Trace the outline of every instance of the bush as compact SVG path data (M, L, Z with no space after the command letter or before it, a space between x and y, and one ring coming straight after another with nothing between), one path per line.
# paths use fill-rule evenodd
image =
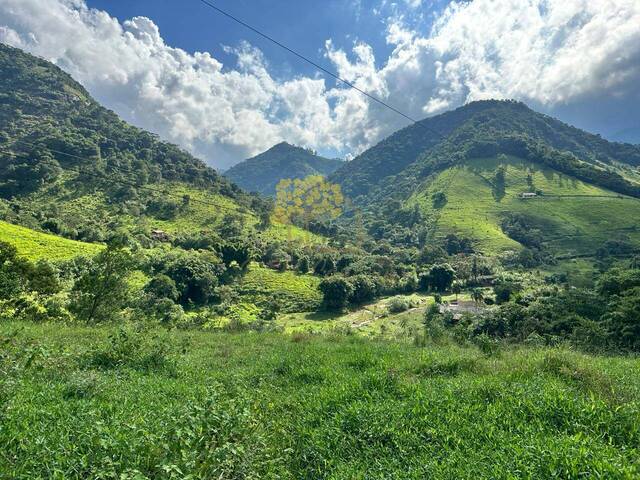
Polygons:
M408 310L414 306L413 302L409 298L398 296L392 298L389 302L387 306L389 313L400 313Z

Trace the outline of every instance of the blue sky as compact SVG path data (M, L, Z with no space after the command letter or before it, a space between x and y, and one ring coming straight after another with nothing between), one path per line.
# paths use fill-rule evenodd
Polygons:
M378 58L385 60L393 49L386 42L386 21L389 15L403 15L407 22L424 30L429 29L433 14L441 10L449 1L429 1L419 9L408 8L399 0L400 4L385 4L377 0L294 0L211 0L212 3L314 60L331 67L324 58L324 44L327 39L332 39L339 48L350 49L355 41L362 41L372 46ZM248 40L263 51L274 73L285 78L292 75L314 75L314 68L295 58L290 54L211 9L197 0L182 0L178 9L176 3L168 0L129 0L125 1L101 0L87 0L88 5L108 12L122 21L137 16L147 16L159 27L163 37L168 44L182 48L192 53L198 51L209 51L217 58L232 61L231 57L224 52L223 46L233 46Z
M640 4L637 0L366 0L210 0L415 119L435 115L478 99L513 98L566 122L613 140L640 142ZM222 170L281 141L312 148L328 156L352 157L408 123L398 116L315 71L303 62L195 0L1 0L0 5L0 40L55 62L82 83L96 99L129 121L185 148Z

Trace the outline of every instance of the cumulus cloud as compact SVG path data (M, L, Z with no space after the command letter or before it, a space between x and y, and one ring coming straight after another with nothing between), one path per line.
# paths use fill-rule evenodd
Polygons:
M414 116L432 115L474 100L493 98L517 98L549 110L602 96L621 97L637 96L637 85L640 80L640 3L636 0L477 0L470 2L452 2L436 20L428 36L407 28L401 17L395 17L388 23L387 40L395 49L385 65L376 72L377 79L372 79L369 66L358 60L345 64L343 52L332 52L332 57L343 73L353 78L361 77L381 85L395 105Z
M278 81L271 74L260 51L246 43L229 50L238 61L226 66L206 52L191 54L165 43L156 25L148 18L137 17L121 23L104 12L87 8L83 0L46 0L47 8L42 8L42 0L0 0L0 41L12 44L55 62L86 86L98 99L130 121L186 147L215 166L224 168L283 140L323 150L339 151L346 155L359 152L407 123L403 118L353 91L320 78L299 77ZM387 20L386 42L393 48L388 59L376 59L374 49L359 41L348 51L336 47L330 39L325 46L326 58L343 78L415 118L436 114L473 100L489 98L518 98L550 113L563 113L580 124L589 106L597 104L600 111L638 123L637 115L629 117L629 99L640 105L636 86L640 81L640 3L636 0L492 0L454 1L436 17L429 31L412 28L405 20L411 12L424 17L426 1L408 0L394 4L396 13ZM407 16L398 15L396 7L404 3ZM626 115L614 113L626 108Z

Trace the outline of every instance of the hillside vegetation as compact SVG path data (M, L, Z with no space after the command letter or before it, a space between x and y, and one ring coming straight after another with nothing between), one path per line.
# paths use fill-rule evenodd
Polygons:
M136 235L148 235L154 227L192 231L216 227L226 214L239 214L250 226L258 222L257 217L268 215L268 206L256 197L250 197L199 160L175 146L161 141L155 136L125 123L90 97L83 87L56 66L10 47L0 44L0 138L3 147L0 151L0 208L5 220L78 240L103 242L115 229L124 228Z
M640 264L638 147L610 143L539 114L516 102L477 102L398 132L332 174L352 198L345 201L339 186L319 176L293 182L274 200L246 193L182 150L125 123L93 101L84 89L56 66L14 49L0 47L0 479L263 479L640 478ZM283 144L286 172L268 171L269 182L293 174L287 166L303 153Z
M65 239L54 235L41 233L19 226L0 221L0 242L6 242L16 247L20 255L32 260L46 259L49 260L67 260L77 256L94 256L102 247L98 245L86 243Z
M556 257L592 255L608 240L617 236L626 239L636 248L640 247L640 227L636 221L640 216L640 199L625 196L576 179L547 167L514 157L506 157L484 159L471 159L436 174L410 197L408 204L417 203L434 223L434 237L441 240L451 233L474 239L479 250L487 254L497 254L507 250L520 249L524 246L504 231L502 224L509 216L520 215L539 235L538 241ZM445 192L447 202L441 206L434 206L433 194ZM496 175L500 169L504 172L501 186L496 185ZM534 198L522 199L522 193L538 192Z
M363 205L379 202L386 196L397 198L408 195L417 181L445 167L454 165L467 158L505 154L526 153L522 157L575 176L588 178L592 182L638 192L624 180L625 175L616 169L619 165L636 167L640 166L640 146L608 142L602 138L567 125L551 117L535 112L520 102L488 100L470 103L455 110L420 121L393 134L343 166L330 179L342 185L345 192Z

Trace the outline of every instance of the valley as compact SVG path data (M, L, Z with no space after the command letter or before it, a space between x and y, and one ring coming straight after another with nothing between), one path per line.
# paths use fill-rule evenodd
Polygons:
M510 100L479 100L401 128L348 161L324 158L312 150L281 142L221 174L183 149L126 122L97 102L76 80L52 63L0 43L0 478L238 479L467 478L638 478L640 474L640 377L640 145L613 143Z

